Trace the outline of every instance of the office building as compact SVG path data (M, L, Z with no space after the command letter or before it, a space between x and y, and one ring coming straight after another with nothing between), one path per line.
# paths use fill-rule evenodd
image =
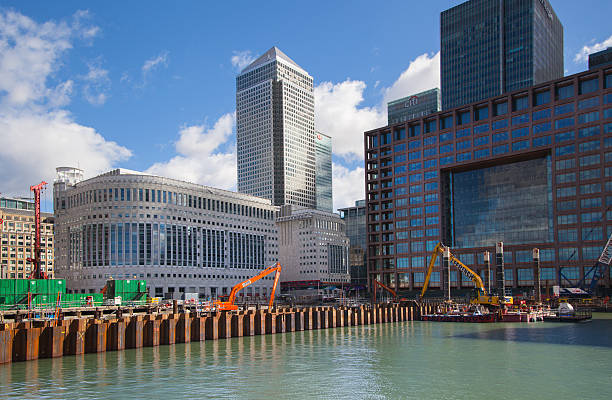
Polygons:
M332 179L332 141L331 137L317 131L315 146L316 170L315 174L316 192L316 209L328 212L333 212Z
M1 241L0 264L0 279L25 279L30 276L33 264L27 261L28 258L34 258L35 234L35 206L32 200L8 198L2 197L0 201L0 233ZM40 221L41 233L41 270L47 273L50 278L54 276L54 219L53 214L41 212Z
M273 47L244 69L236 78L237 161L238 191L244 193L270 200L273 205L292 204L310 208L316 208L316 174L313 78L278 48Z
M564 73L563 60L563 27L548 0L470 0L441 13L441 75L442 109L445 110L562 77Z
M589 69L598 68L600 67L612 65L612 47L608 47L607 49L594 53L590 54L588 58L588 63Z
M279 236L279 259L283 267L281 280L284 291L304 287L315 287L324 288L331 285L339 287L350 282L348 271L348 260L349 240L346 235L344 222L337 214L288 205L282 206L276 222Z
M419 93L396 100L387 103L388 115L388 124L394 124L403 122L428 115L441 110L440 90L437 88Z
M612 231L612 69L608 67L591 70L402 123L365 132L368 275L401 290L419 289L423 285L425 268L434 247L440 241L452 248L460 260L484 276L483 251L495 253L495 242L505 242L505 283L519 293L533 285L532 248L539 248L542 264L541 276L543 288L557 285L560 271L570 282L563 280L565 286L575 285L589 273ZM454 288L473 286L468 278L452 271L451 281ZM607 268L602 284L610 288L610 272ZM440 286L438 270L432 278L432 287Z
M349 239L350 246L349 253L349 272L352 285L367 287L366 250L366 211L365 200L360 200L355 202L355 206L339 209L341 219L344 221L346 228L346 233Z
M98 292L110 277L117 279L133 278L146 279L150 295L169 298L179 298L185 293L199 293L200 298L213 298L228 293L234 285L278 261L277 232L274 219L277 208L266 199L119 168L83 181L81 170L70 168L58 168L54 189L54 207L56 219L57 265L58 276L66 279L67 288L72 291ZM244 289L242 294L266 297L270 292L274 277L267 277Z

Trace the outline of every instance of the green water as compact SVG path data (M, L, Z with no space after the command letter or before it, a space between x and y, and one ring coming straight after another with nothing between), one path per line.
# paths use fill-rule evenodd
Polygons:
M579 324L534 323L530 324L476 324L412 322L311 331L223 340L49 359L0 366L0 398L132 399L227 398L276 399L388 399L612 399L612 315L599 315L591 322Z

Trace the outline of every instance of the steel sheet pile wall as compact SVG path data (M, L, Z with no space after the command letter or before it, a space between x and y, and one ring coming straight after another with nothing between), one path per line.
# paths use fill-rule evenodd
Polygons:
M0 324L0 363L5 363L80 354L122 350L128 348L148 347L236 337L271 334L300 331L417 320L432 309L433 305L385 305L370 307L365 306L353 308L339 307L290 308L282 309L215 313L198 316L187 313L153 313L123 317L121 312L113 319L100 319L101 313L92 318L80 318L55 321L36 321L5 323Z

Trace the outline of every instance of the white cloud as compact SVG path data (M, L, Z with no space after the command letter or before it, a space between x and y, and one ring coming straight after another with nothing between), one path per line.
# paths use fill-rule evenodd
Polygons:
M346 160L363 159L363 132L387 125L386 105L388 101L403 97L439 86L439 52L433 55L423 54L414 59L391 86L382 90L383 96L381 103L373 107L361 106L366 85L363 81L349 79L340 83L323 82L314 88L315 104L315 125L316 129L333 137L334 143L333 152ZM374 84L375 89L379 83Z
M585 44L582 49L576 54L573 61L577 63L582 62L588 62L588 55L596 52L604 50L609 47L612 47L612 35L602 42L596 43L590 46Z
M83 91L83 95L88 102L93 105L102 105L107 101L111 82L106 69L102 68L100 58L88 63L88 73L80 78L84 81Z
M72 80L50 83L61 65L62 55L73 46L73 40L88 36L84 31L93 29L82 25L83 15L75 14L73 26L62 22L48 21L40 24L21 14L11 11L2 11L0 15L0 100L0 179L3 193L16 195L27 194L30 185L43 179L52 183L55 173L55 167L65 165L82 167L88 176L107 170L116 163L131 156L130 151L114 142L107 140L92 128L78 124L67 110L61 108L69 103L74 84Z
M366 87L364 81L348 80L340 83L323 82L314 88L315 104L315 126L317 130L333 137L333 153L348 159L363 158L363 132L386 124L386 116L377 107L359 107L363 100L363 93Z
M341 164L332 163L332 170L334 204L333 209L335 210L346 207L353 206L356 200L360 200L365 198L365 186L364 167L358 167L351 170Z
M250 49L245 51L233 51L233 55L231 58L231 63L239 72L251 63L257 58L252 55Z
M229 143L235 123L235 117L234 113L228 113L219 118L211 129L206 124L183 127L179 133L179 138L175 144L175 148L178 155L166 162L155 163L146 172L219 188L235 191L237 171L235 148L233 145L229 150L224 151L220 149Z
M427 53L419 56L411 62L406 70L402 72L400 76L392 85L392 86L384 90L383 107L386 111L386 104L391 101L427 90L440 87L440 51L430 57Z
M164 51L156 57L146 60L141 69L144 77L146 77L151 72L161 67L162 66L167 67L168 59L168 51Z

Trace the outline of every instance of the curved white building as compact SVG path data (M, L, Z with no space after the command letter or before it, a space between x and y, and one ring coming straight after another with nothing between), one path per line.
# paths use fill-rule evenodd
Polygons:
M252 196L128 170L118 169L82 181L82 171L61 166L54 184L54 207L56 219L56 275L66 279L69 291L98 292L108 279L138 278L147 280L150 295L178 298L184 293L199 293L201 299L229 293L233 285L256 274L259 270L276 262L278 258L277 231L274 220L277 209L267 200ZM273 282L269 276L246 288L244 295L267 296Z

